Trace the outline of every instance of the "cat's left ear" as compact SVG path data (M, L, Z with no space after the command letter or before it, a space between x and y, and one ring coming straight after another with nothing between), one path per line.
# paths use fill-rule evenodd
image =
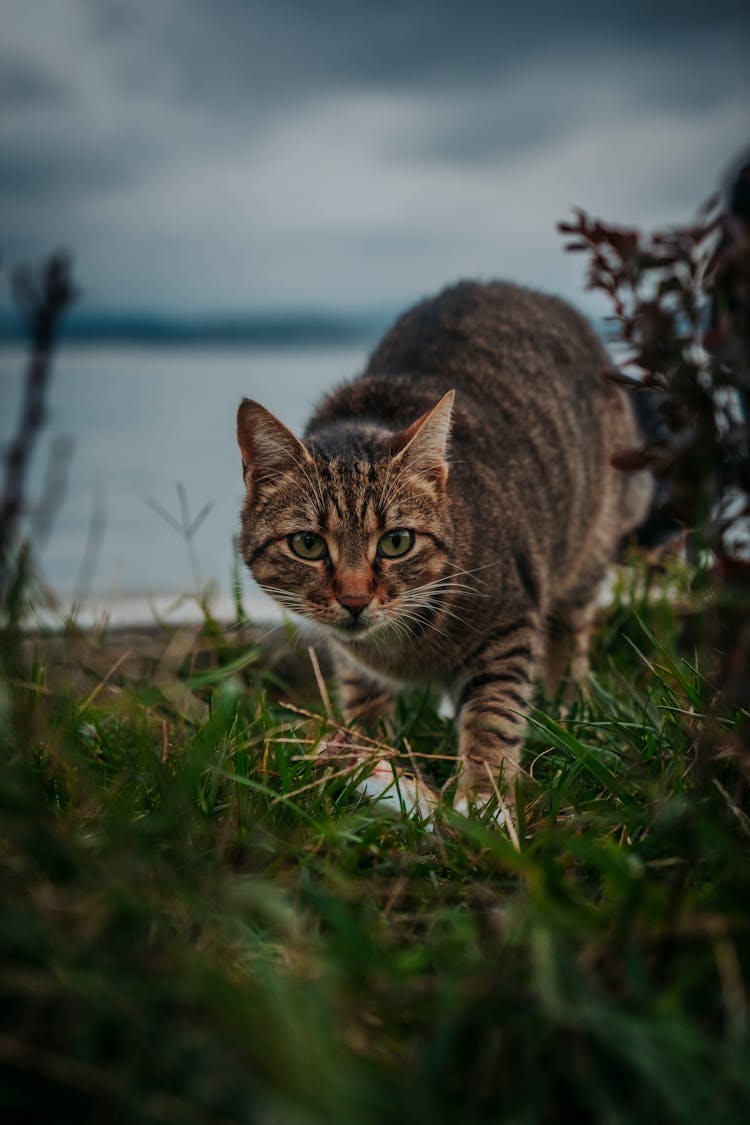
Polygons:
M273 484L279 475L292 469L299 469L311 460L305 445L298 439L272 414L258 403L244 398L238 408L237 423L237 438L242 457L244 479L249 491L255 491L268 484Z
M407 460L416 471L424 473L437 479L442 487L446 484L448 473L448 465L447 450L455 391L450 389L439 401L436 405L405 430L393 437L390 443L392 451L397 454L397 459Z

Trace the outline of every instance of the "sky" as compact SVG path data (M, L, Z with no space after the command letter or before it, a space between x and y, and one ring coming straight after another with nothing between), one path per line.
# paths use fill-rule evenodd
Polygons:
M87 309L196 314L272 310L394 310L461 277L506 278L585 301L581 257L563 254L555 225L576 204L607 220L648 227L690 219L750 137L750 9L745 0L633 0L578 3L420 0L0 0L0 255L9 264L65 245L73 254Z

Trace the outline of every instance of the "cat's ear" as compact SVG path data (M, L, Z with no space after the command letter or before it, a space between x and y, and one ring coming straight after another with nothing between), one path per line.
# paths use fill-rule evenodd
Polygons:
M299 467L311 458L304 445L272 414L258 403L248 399L243 399L238 409L237 422L237 439L242 457L244 478L248 489L255 489L264 483L274 481L280 473L293 467Z
M397 454L398 459L407 460L416 471L423 472L437 479L441 486L445 484L448 474L447 450L455 390L449 390L436 405L405 430L395 436L390 443L392 451Z

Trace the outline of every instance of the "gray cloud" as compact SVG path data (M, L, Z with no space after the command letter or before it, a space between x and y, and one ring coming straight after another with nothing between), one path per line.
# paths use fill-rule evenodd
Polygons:
M160 50L172 45L184 71L199 90L202 86L202 65L224 62L212 89L255 90L259 85L295 92L305 88L381 84L402 89L432 83L439 86L475 81L478 76L495 76L498 68L522 65L525 58L554 51L582 54L584 47L612 52L643 44L674 48L687 36L713 34L717 29L731 36L748 32L747 6L738 0L718 0L710 5L703 0L632 0L626 5L602 5L600 0L580 0L571 11L549 0L543 5L491 0L458 5L427 0L351 4L350 0L319 0L314 6L302 0L273 5L236 0L217 0L209 6L197 0L181 1L167 21L149 14L150 30L160 38ZM103 10L121 11L122 4L105 4Z
M580 61L579 83L586 86L586 67L599 68L603 60L649 49L659 61L644 74L650 97L678 98L686 105L717 96L736 80L739 58L750 46L750 20L744 0L682 0L632 0L626 5L602 5L600 0L582 0L570 11L551 0L542 5L494 0L479 0L461 5L431 0L350 4L351 0L290 0L280 5L248 0L170 0L158 5L118 0L79 0L88 14L92 39L98 49L113 53L115 77L123 89L142 86L178 103L189 103L208 113L221 110L232 123L245 119L250 132L272 127L275 115L301 103L347 91L385 90L428 97L472 93L476 97L540 59L567 55ZM555 95L551 90L547 107L554 113ZM633 74L634 97L641 76ZM698 65L688 65L688 57L698 55Z
M0 50L0 105L5 113L11 113L19 110L45 108L52 104L68 98L70 91L70 83L63 81L38 64L34 58L13 55L6 50Z
M635 222L681 216L681 208L697 203L746 135L750 25L745 3L635 0L617 7L585 0L569 15L558 5L381 0L377 3L295 0L274 4L234 0L36 0L6 0L1 18L6 65L0 60L0 248L15 255L64 241L77 251L99 304L149 302L189 306L253 303L393 302L460 272L504 272L531 281L555 247L554 222L574 202ZM567 267L553 266L554 284L564 284Z
M710 112L739 97L750 97L750 76L742 77L750 42L715 30L702 34L680 32L678 51L658 49L650 42L616 53L604 53L590 46L562 54L541 54L527 58L523 67L463 90L459 95L438 99L434 118L417 144L417 150L424 158L444 162L491 164L515 159L520 153L539 148L586 124L615 125L625 118L669 112L685 119Z

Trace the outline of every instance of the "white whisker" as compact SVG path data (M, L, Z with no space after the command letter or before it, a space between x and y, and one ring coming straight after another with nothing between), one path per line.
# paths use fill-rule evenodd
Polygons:
M327 507L324 497L324 492L316 461L312 458L310 463L315 475L314 482L305 465L298 458L292 457L293 461L304 477L310 488L321 516L325 513Z

